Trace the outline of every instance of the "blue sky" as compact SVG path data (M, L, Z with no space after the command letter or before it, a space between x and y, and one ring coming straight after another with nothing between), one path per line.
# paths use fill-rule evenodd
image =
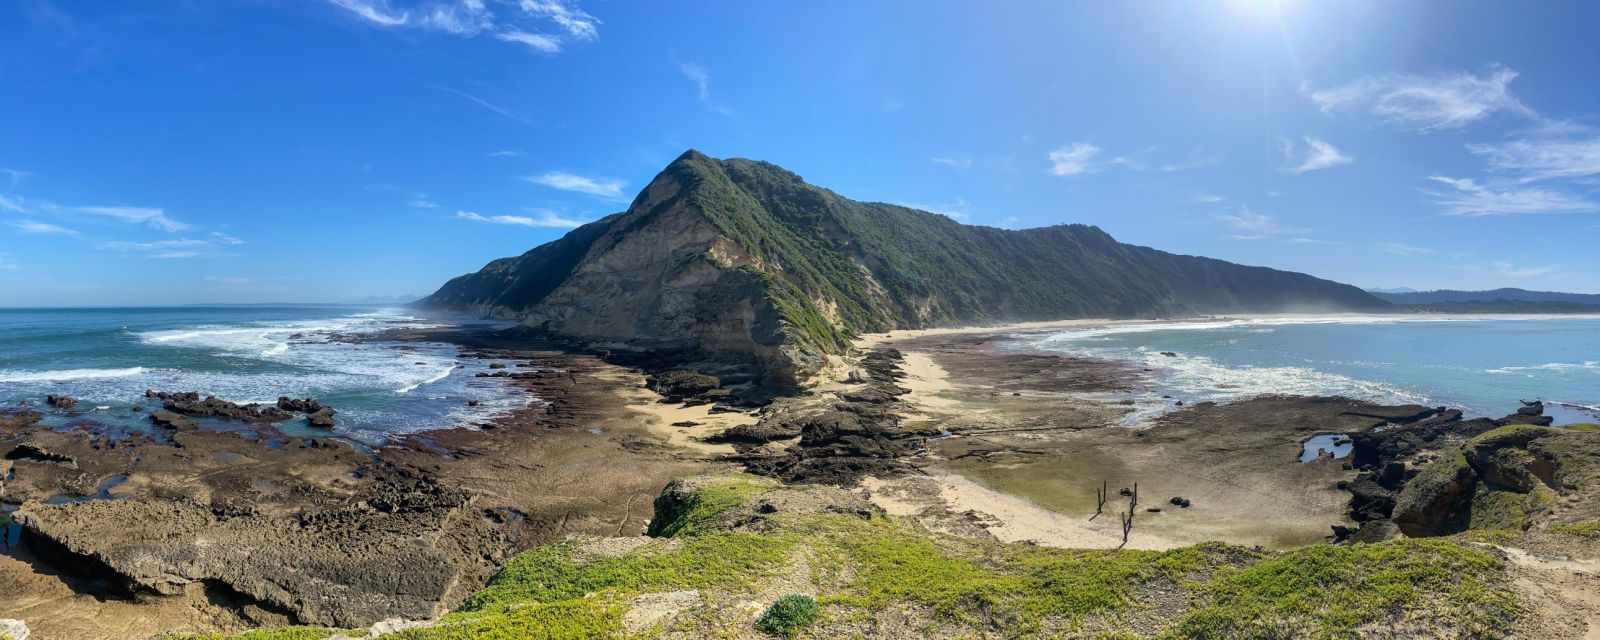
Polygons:
M234 0L119 3L19 0L0 4L0 306L337 300L428 292L446 279L554 238L574 224L617 211L664 165L685 149L773 161L849 197L919 206L974 224L1022 227L1074 222L1096 224L1122 240L1167 250L1303 271L1368 287L1528 288L1600 292L1600 48L1592 43L1600 6L1594 3L1220 1L1213 3L905 2L687 3L539 0Z

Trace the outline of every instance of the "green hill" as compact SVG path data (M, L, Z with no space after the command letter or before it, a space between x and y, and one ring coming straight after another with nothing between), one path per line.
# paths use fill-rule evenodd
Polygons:
M1094 226L1068 225L1022 230L963 225L939 215L890 204L858 202L805 182L800 176L769 163L740 159L718 160L690 150L673 162L636 197L628 210L591 223L519 257L495 260L478 272L453 279L422 303L512 318L562 336L605 342L625 341L657 351L679 350L760 364L773 382L785 382L821 363L820 355L842 352L857 333L946 325L1087 317L1162 317L1215 313L1382 310L1390 305L1359 289L1308 275L1172 253L1121 243Z

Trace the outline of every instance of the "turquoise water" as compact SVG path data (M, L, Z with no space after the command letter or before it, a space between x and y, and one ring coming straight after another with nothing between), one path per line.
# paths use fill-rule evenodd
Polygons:
M1519 400L1545 399L1558 422L1595 421L1600 401L1600 316L1398 316L1326 316L1155 323L1084 328L1050 334L1018 335L1021 347L1129 361L1158 372L1158 385L1142 394L1146 406L1159 408L1167 396L1185 401L1224 400L1275 393L1341 395L1384 402L1455 406L1474 416L1500 417L1515 411Z
M487 367L487 361L460 358L456 348L445 344L366 342L355 344L331 340L331 335L447 325L452 320L422 317L416 311L372 306L248 306L63 309L0 309L0 402L28 401L41 406L45 395L66 393L80 399L78 417L52 412L47 420L62 427L87 419L123 430L147 430L145 415L131 410L147 389L203 392L237 402L273 402L279 396L316 397L338 409L338 433L374 443L387 435L441 427L466 426L527 404L529 398L497 380L472 377Z

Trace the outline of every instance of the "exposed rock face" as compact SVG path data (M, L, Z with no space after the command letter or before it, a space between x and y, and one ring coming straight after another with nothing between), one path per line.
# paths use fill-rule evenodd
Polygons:
M197 428L198 424L194 421L175 412L164 409L159 409L149 413L149 418L152 423L156 425L164 428L185 430Z
M197 392L164 392L146 391L146 397L160 400L167 411L190 417L208 417L253 422L278 422L291 418L289 413L275 406L262 405L253 403L241 405L211 396L201 397Z
M333 418L336 412L331 408L324 407L316 411L307 415L307 420L311 426L322 428L331 428L336 425Z
M820 365L824 354L843 352L852 333L1002 319L1048 319L1089 316L1116 317L1315 308L1378 310L1388 305L1358 289L1304 275L1168 253L1119 243L1095 227L1073 225L1016 231L960 225L942 216L887 204L855 202L813 185L774 165L746 160L717 160L690 150L671 164L640 193L626 211L596 221L518 257L495 260L478 272L451 280L423 303L519 319L528 325L606 349L643 348L756 363L772 383L789 384Z
M1397 499L1394 509L1394 521L1404 533L1412 537L1442 535L1464 530L1470 517L1471 502L1476 489L1477 474L1464 457L1457 454L1435 462L1423 468L1416 478L1407 483Z
M470 505L466 495L424 479L401 476L379 483L371 493L341 506L286 515L261 513L247 506L239 508L168 500L119 500L24 508L14 516L40 545L75 559L69 565L119 578L132 593L178 594L193 583L219 583L260 603L264 608L303 623L349 627L387 618L427 619L439 614L446 595L459 579L460 565L450 539L440 535L445 523Z
M48 395L46 401L47 405L58 409L69 410L73 409L77 403L77 399L67 395Z
M316 413L325 408L321 402L312 398L297 399L286 397L279 397L276 403L277 408L284 411L311 414Z

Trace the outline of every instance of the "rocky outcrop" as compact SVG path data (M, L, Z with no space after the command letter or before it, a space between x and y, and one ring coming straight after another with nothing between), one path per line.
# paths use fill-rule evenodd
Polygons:
M825 355L844 353L855 333L1007 319L1036 320L1075 317L1125 317L1281 310L1287 308L1383 310L1389 305L1356 288L1299 274L1168 253L1120 243L1099 229L1078 224L1016 231L961 225L943 216L887 204L855 202L818 187L773 164L737 159L720 161L689 150L668 166L637 195L627 210L590 223L518 257L493 260L480 271L451 280L421 303L523 321L525 325L614 354L630 351L681 354L684 361L703 359L756 364L769 384L792 385L821 366Z
M43 417L40 413L25 406L0 408L0 430L13 431L20 431L32 426Z
M241 405L211 396L202 397L196 392L158 392L151 390L144 395L148 398L159 400L166 410L183 416L213 418L251 422L279 422L289 419L292 415L276 406L252 403Z
M56 395L52 394L47 396L46 400L46 404L51 407L64 410L70 410L74 408L78 402L77 399L67 395Z
M1444 535L1464 530L1470 520L1470 510L1477 483L1476 472L1463 455L1455 454L1425 466L1415 478L1406 483L1396 500L1394 511L1394 521L1405 535L1415 537Z

